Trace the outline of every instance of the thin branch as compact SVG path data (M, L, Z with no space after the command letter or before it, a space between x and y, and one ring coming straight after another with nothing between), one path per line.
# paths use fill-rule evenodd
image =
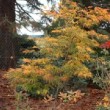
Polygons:
M30 17L30 18L36 22L36 20L25 10L24 10L20 4L16 2L16 5L19 10L21 10Z

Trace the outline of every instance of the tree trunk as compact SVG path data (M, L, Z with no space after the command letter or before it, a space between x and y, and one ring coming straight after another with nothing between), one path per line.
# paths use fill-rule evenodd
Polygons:
M15 57L15 48L12 36L14 35L12 34L16 31L15 24L15 4L16 0L0 0L0 69L7 69L15 67L16 58Z

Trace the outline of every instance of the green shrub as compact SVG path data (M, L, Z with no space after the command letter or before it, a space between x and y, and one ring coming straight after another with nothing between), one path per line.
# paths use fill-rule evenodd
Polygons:
M110 87L110 71L109 73L110 69L110 63L109 59L110 61L109 51L105 49L104 48L101 52L101 56L97 57L94 63L94 68L95 66L93 73L94 73L93 82L103 89L106 90Z

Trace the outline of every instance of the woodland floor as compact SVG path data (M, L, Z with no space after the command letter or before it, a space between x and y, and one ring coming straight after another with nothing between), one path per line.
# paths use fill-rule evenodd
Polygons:
M22 102L21 107L22 105L21 109L17 109L17 102L14 94L14 90L11 88L7 79L3 77L5 73L4 72L0 72L0 110L95 110L96 105L101 99L102 101L103 95L104 97L104 92L102 90L96 89L92 87L88 87L87 90L87 94L81 99L76 103L70 102L64 103L58 100L52 101L48 103L44 103L42 100L38 100L29 98L28 103L27 101L28 105L27 106L26 102ZM25 108L26 106L27 108L27 109Z

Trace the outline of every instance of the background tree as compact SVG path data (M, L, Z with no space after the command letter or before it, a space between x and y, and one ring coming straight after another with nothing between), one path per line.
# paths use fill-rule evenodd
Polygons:
M35 22L32 18L30 14L27 10L23 9L23 8L19 3L18 4L16 0L0 0L0 68L3 69L7 69L11 67L15 67L17 57L16 56L15 44L19 41L14 41L13 37L16 32L16 26L24 25L25 27L29 25L29 24L33 24L37 29L41 29L41 24L37 22L35 24ZM38 10L42 11L40 9L41 3L37 0L26 0L27 2L27 6L31 8L31 13L32 11L33 10ZM16 16L15 12L16 13L18 14L20 19L19 18L19 23L16 24ZM15 7L16 5L17 9L16 11Z
M0 68L9 68L9 66L14 67L15 65L15 48L14 43L12 39L12 36L15 31L16 33L15 22L15 2L17 1L13 0L0 0Z

